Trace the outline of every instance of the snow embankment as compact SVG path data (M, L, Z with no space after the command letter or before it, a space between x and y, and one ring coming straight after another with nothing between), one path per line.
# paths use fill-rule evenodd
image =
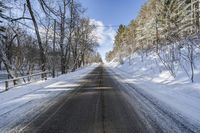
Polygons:
M133 55L132 57L125 59L124 64L120 64L115 62L112 62L106 65L110 68L117 74L123 77L122 82L126 83L130 83L144 92L147 93L155 98L173 109L178 113L185 117L191 121L200 125L200 70L200 61L196 61L195 78L195 83L191 83L190 79L185 72L181 68L177 69L177 73L176 78L172 77L168 71L164 67L162 63L156 55L153 54L146 57L141 58L141 56L137 55Z
M3 132L13 132L22 128L33 119L38 116L41 112L43 112L56 102L58 99L67 94L71 91L75 89L76 86L79 86L78 82L82 79L97 67L99 65L93 65L86 67L70 73L60 76L56 78L47 80L48 81L43 81L32 83L28 85L13 88L3 93L0 93L0 131Z

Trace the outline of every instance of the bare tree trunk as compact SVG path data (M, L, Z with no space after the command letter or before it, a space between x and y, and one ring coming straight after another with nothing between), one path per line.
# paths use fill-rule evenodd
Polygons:
M73 16L74 18L73 14L74 16L74 2L75 1L71 0L70 5L70 28L69 26L70 30L69 28L69 34L68 45L66 51L67 49L66 54L67 52L66 57L67 59L66 64L66 65L69 64L71 55L71 51L72 47L71 49L72 45L72 34L74 26L73 22L74 22L73 18L74 20Z
M2 70L2 60L0 56L0 70ZM0 55L1 56L1 55Z
M64 44L65 34L65 21L66 9L66 5L64 0L63 3L64 1L63 5L64 3L63 11L64 9L63 13L61 7L60 8L60 15L61 19L60 28L60 43L59 41L60 45L61 53L60 52L61 56L61 72L62 74L66 73L66 68L65 63L66 65L65 50Z
M79 68L81 65L81 63L84 67L85 63L85 54L82 54L82 55L81 59L82 57L81 61L82 63L81 62Z
M191 73L191 81L193 84L194 80L194 58L193 60L194 54L194 49L192 45L194 44L192 43L193 44L189 44L188 49L188 54L190 63Z
M8 74L8 78L16 78L16 71L14 71L11 64L10 63L10 62L7 57L5 53L0 49L0 54L2 58L1 58L4 65L6 69Z
M40 53L41 66L41 70L44 71L46 70L46 59L43 46L42 47L42 43L38 27L34 14L32 10L32 6L31 5L30 0L26 0L27 5L30 15L32 19L33 24L35 29L35 31L37 38L38 43L40 51L39 53Z
M55 64L56 66L55 61L56 61L55 58L55 45L56 41L55 43L56 39L56 20L54 20L54 30L53 43L53 64L52 75L54 79L55 77Z
M66 70L65 65L65 59L66 61L65 56L64 50L65 52L64 47L64 20L62 19L64 19L62 16L61 20L60 29L61 27L60 31L61 29L60 34L60 42L61 54L60 52L61 56L61 73L64 74L65 72L65 68Z

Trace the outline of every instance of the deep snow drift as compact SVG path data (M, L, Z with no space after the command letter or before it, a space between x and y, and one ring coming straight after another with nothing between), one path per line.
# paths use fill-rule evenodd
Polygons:
M121 82L134 84L134 86L140 89L144 92L149 94L159 101L160 101L173 109L179 114L187 118L193 123L200 125L200 68L200 60L195 62L196 67L195 72L195 82L191 83L190 79L182 68L177 68L177 74L175 78L172 76L170 74L164 67L158 56L152 53L146 57L141 58L140 54L135 54L128 58L124 59L124 64L120 64L113 61L107 64L108 67L112 69L112 71L122 76L123 78ZM187 69L189 70L189 66Z

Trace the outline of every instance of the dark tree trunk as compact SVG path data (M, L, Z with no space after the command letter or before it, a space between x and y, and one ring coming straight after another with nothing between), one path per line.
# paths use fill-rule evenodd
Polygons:
M35 29L35 31L37 38L38 43L40 51L39 50L40 55L41 65L41 70L44 71L46 70L46 59L44 49L42 45L42 43L38 27L34 14L32 10L32 6L31 5L30 0L26 0L27 5L30 15L32 19L33 24Z
M85 63L85 55L83 53L81 58L83 59L81 59L82 63L80 65L82 64L84 67Z
M66 73L66 68L65 63L66 65L65 61L66 62L65 56L63 54L61 57L61 73L64 74Z
M60 40L59 45L60 43L61 55L60 53L61 59L61 72L62 74L66 73L66 65L65 67L66 63L65 53L66 55L65 50L64 44L65 34L65 18L66 10L64 5L64 13L61 12L61 16L60 31Z
M2 61L0 56L0 70L2 70Z

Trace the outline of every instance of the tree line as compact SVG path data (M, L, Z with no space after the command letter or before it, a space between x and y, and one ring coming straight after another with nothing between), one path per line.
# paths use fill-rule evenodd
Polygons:
M195 61L197 57L200 46L200 36L199 32L200 28L200 14L199 10L200 6L200 0L148 0L142 7L136 19L132 20L128 26L120 25L115 38L114 47L112 51L108 52L106 56L106 60L109 61L116 59L122 63L123 63L123 58L135 53L141 54L141 59L148 55L149 53L154 52L159 58L165 67L170 72L172 76L176 77L177 65L184 69L186 73L190 78L193 83L194 77ZM191 70L188 70L188 65Z
M74 0L33 0L35 1L27 0L8 0L6 1L0 1L0 69L4 66L8 73L10 78L15 78L23 75L32 74L35 70L44 71L48 70L54 72L58 69L63 74L69 71L73 71L82 66L89 63L96 62L101 62L101 57L96 51L97 46L98 48L97 37L93 33L96 27L95 25L91 25L90 19L85 16L84 13L86 10L78 1Z

